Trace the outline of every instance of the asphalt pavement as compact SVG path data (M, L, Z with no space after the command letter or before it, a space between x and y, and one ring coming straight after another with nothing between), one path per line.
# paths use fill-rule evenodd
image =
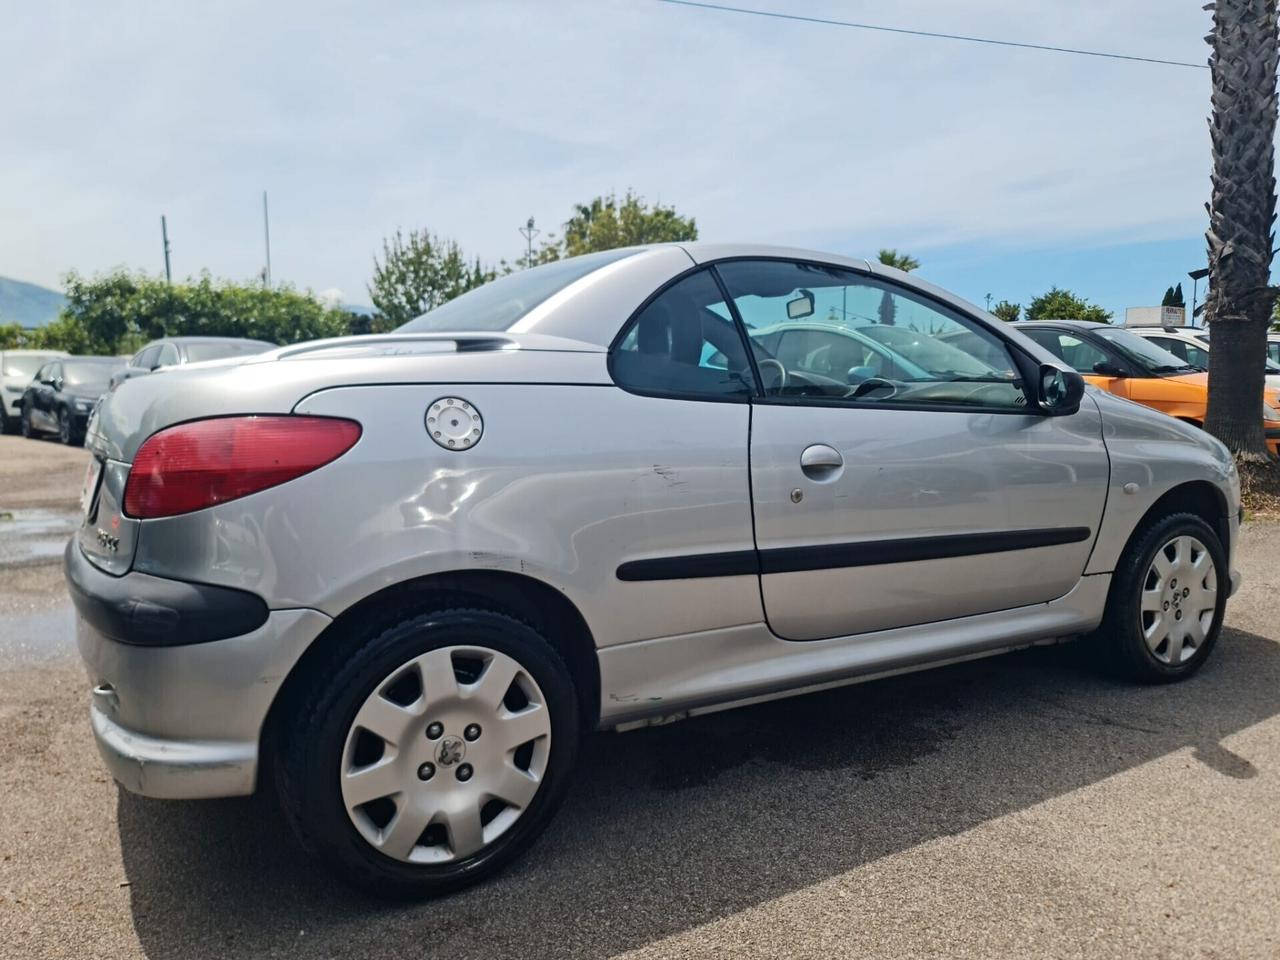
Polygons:
M1175 686L1139 688L1102 676L1081 644L1044 648L638 731L589 737L570 800L529 856L495 880L442 901L395 906L369 900L314 867L296 849L269 798L178 803L141 799L118 790L99 762L87 724L87 681L73 654L72 620L55 555L73 515L86 454L49 443L0 438L0 958L477 957L892 957L1277 958L1280 943L1280 525L1247 523L1236 563L1246 578L1213 659L1195 679Z

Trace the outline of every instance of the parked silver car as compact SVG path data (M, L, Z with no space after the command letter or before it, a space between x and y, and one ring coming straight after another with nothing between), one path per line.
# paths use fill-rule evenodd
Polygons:
M1221 627L1240 512L1237 474L1225 447L1199 430L1091 388L1028 338L961 299L888 267L824 254L755 246L686 244L619 250L552 263L495 280L386 335L306 343L221 366L129 380L104 400L90 428L84 523L64 557L78 616L78 644L92 678L91 725L109 769L128 790L170 799L248 794L270 777L303 844L350 881L391 894L438 894L487 876L528 847L562 801L583 730L622 729L1088 633L1127 674L1147 683L1183 679L1205 663ZM772 353L787 325L819 335ZM984 360L961 348L976 337Z

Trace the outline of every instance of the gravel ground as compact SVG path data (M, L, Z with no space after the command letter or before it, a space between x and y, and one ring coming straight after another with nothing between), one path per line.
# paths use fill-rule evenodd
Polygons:
M1134 688L1100 677L1078 645L1041 649L631 733L591 737L570 802L531 855L494 882L440 902L409 906L372 903L315 869L296 852L268 798L172 804L120 793L99 764L86 723L86 681L73 657L69 615L56 565L39 557L0 569L0 957L190 958L311 957L959 957L1276 958L1280 952L1280 526L1247 524L1237 562L1246 579L1214 658L1195 680L1171 688ZM66 510L75 503L84 454L0 437L0 509Z

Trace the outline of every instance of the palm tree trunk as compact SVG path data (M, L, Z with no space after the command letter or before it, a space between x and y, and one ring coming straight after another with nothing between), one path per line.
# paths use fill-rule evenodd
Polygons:
M1206 299L1206 321L1211 325L1213 347L1205 428L1225 443L1240 459L1268 458L1260 407L1263 394L1267 331L1277 290L1269 285L1275 211L1274 140L1277 121L1277 58L1280 53L1276 0L1219 0L1212 5L1214 29L1208 40L1211 46L1212 115L1210 121L1213 161L1210 225L1206 235L1211 286Z

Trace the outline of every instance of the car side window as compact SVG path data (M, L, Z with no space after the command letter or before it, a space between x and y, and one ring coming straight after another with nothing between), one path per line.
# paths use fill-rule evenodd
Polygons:
M37 370L32 379L32 382L37 383L43 383L48 378L47 374L51 364L44 364Z
M860 273L828 265L781 260L741 260L715 265L745 326L766 396L792 400L810 399L851 404L964 406L1026 410L1026 402L1018 369L1003 340L975 320L910 289Z
M156 364L160 349L160 345L156 344L147 347L138 354L134 361L134 366L140 369L147 370L151 370Z
M1079 337L1065 331L1042 328L1033 328L1022 331L1029 337L1082 374L1094 374L1096 363L1108 362L1109 358L1102 350Z
M1185 343L1186 357L1188 363L1206 370L1208 369L1209 361L1209 352L1205 349L1197 345Z
M1151 337L1150 340L1157 345L1185 361L1192 362L1189 355L1191 348L1183 341L1167 337Z
M178 352L175 345L171 343L166 343L161 346L157 359L154 362L160 367L178 364L179 360Z
M642 394L694 399L747 400L753 391L753 380L745 347L718 286L706 269L685 277L667 288L635 315L615 343L610 360L613 377L620 386Z
M62 365L56 362L49 365L46 378L50 381L55 384L62 378Z
M1280 342L1269 342L1267 347L1269 356L1273 362L1280 364Z

